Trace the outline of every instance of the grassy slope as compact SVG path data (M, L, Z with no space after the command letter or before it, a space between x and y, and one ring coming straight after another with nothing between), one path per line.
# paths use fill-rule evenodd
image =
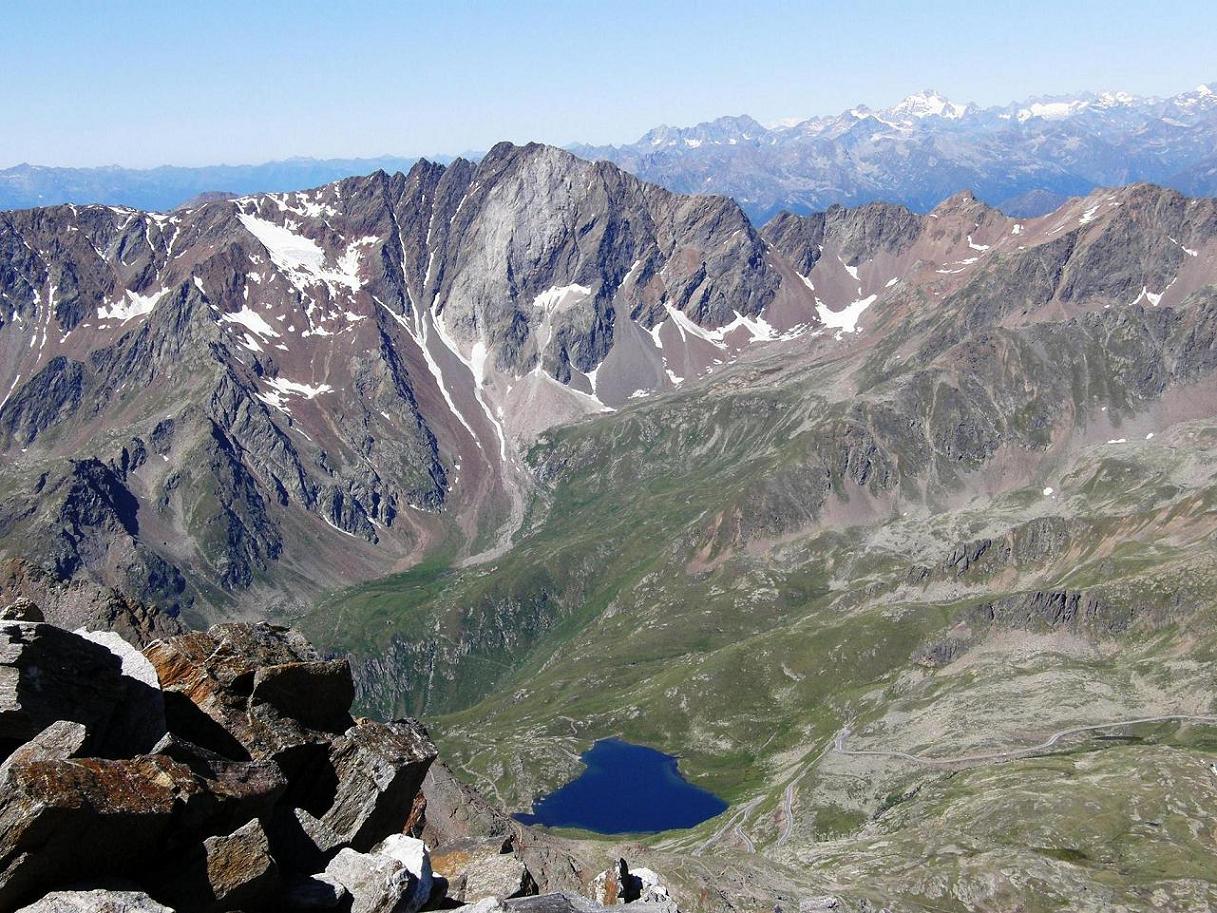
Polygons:
M438 562L337 596L310 619L314 636L355 652L384 648L394 631L426 631L460 660L457 673L402 667L397 691L370 696L373 709L425 711L454 767L506 806L520 808L576 771L578 752L596 739L614 733L679 754L686 774L732 801L744 831L784 867L779 878L810 885L874 882L884 898L924 909L998 908L1021 888L1010 870L1066 886L1042 893L1042 910L1085 887L1114 903L1141 904L1152 863L1133 870L1094 854L1119 824L1088 819L1077 803L1101 802L1114 783L1164 762L1132 745L1102 742L1089 755L1109 766L1087 780L1082 800L1071 776L1041 777L1036 817L1045 833L1022 833L1028 807L1022 770L1041 771L1031 759L948 775L905 764L824 753L843 725L854 729L850 747L890 748L946 756L1034 743L1059 727L1154 712L1207 712L1215 699L1211 673L1215 571L1211 543L1217 429L1203 422L1177 427L1170 436L1119 447L1080 443L1051 457L1056 496L1044 498L1040 479L991 498L914 497L831 479L833 524L804 523L772 489L798 483L824 421L844 408L821 397L825 371L742 377L742 369L704 390L676 394L549 436L530 456L544 483L517 546L491 566L454 571ZM1128 630L981 632L977 646L943 669L928 670L912 660L919 648L944 636L959 613L982 600L1054 586L1091 592L1134 620ZM940 561L959 541L1000 534L1047 515L1085 519L1087 529L1060 555L921 587L908 584L909 567ZM1183 852L1191 865L1163 870L1168 898L1192 891L1180 879L1200 878L1202 896L1217 872L1177 828L1161 846L1131 834L1129 854ZM685 859L722 829L722 819L650 842ZM957 855L941 822L966 813L972 847ZM1202 763L1202 744L1172 746L1168 760L1182 772ZM795 820L784 842L783 790L793 782ZM740 848L729 832L711 844L712 853ZM1190 806L1180 812L1192 834L1204 816ZM1113 384L1109 402L1130 414L1121 389ZM945 847L926 865L926 845ZM886 839L896 850L866 849Z

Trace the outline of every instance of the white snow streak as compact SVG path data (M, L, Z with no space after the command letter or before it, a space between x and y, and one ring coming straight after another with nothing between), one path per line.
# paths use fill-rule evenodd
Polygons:
M246 304L239 312L221 315L221 322L240 324L257 335L268 338L276 338L281 335L271 327L260 314L252 310Z
M109 307L98 307L98 317L103 320L114 319L124 322L133 318L151 313L158 299L166 293L166 289L159 289L147 295L143 295L130 291L126 291L124 297L110 303Z

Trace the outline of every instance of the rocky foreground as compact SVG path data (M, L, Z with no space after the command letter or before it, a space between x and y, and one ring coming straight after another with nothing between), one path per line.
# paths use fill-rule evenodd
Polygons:
M268 624L231 624L155 638L140 649L114 632L66 629L46 622L37 603L23 597L0 612L0 911L139 913L308 910L399 913L473 905L481 912L505 907L535 913L594 910L635 900L672 913L677 909L655 873L620 862L598 875L554 838L531 832L489 807L442 768L426 730L412 719L382 722L350 716L354 688L347 660L325 660L296 631Z

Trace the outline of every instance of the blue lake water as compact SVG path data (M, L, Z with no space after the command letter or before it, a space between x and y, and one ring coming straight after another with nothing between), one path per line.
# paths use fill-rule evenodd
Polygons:
M653 749L616 739L597 741L581 758L587 768L579 777L534 804L534 814L515 814L515 818L525 824L580 828L603 834L644 833L691 827L725 811L728 804L712 793L689 783L679 774L676 758Z

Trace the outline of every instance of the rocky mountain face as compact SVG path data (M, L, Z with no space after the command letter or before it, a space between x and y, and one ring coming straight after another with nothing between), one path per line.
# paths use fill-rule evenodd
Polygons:
M923 215L891 203L778 216L759 230L726 198L684 197L549 147L502 145L481 160L347 180L306 193L218 200L168 216L99 207L35 209L1 216L0 548L35 559L5 572L4 591L71 616L123 618L157 670L170 731L228 760L271 737L292 796L293 764L350 733L349 703L386 719L426 714L454 775L513 812L569 778L588 743L612 734L679 753L684 773L732 803L724 818L647 843L697 908L738 909L813 901L825 909L1144 909L1217 903L1205 821L1217 791L1206 763L1213 709L1214 499L1217 488L1217 203L1142 183L1071 199L1046 216L1012 217L960 192ZM296 635L274 634L278 686L232 667L224 638L259 639L239 625L179 635L105 594L149 595L190 624L254 612L292 618L331 660L309 655ZM503 818L434 767L435 799L421 826L477 856L509 832ZM973 112L922 98L901 116L961 123ZM534 881L572 866L552 846L522 860ZM14 751L52 723L45 716L10 736ZM89 647L38 629L85 664ZM963 848L927 859L926 845ZM520 868L494 858L496 877Z
M1072 200L1047 216L1014 219L962 193L924 215L883 204L774 218L759 235L789 277L760 315L777 326L795 281L810 293L817 320L715 357L677 387L540 434L525 459L538 487L513 544L477 566L427 565L335 595L300 622L315 640L353 658L360 703L380 713L426 712L454 773L519 811L575 773L574 758L598 738L618 736L679 754L684 774L732 803L722 819L653 840L685 872L722 864L737 908L817 898L823 909L1202 909L1217 901L1217 877L1204 846L1208 803L1217 799L1209 756L1217 696L1210 678L1217 584L1212 505L1217 494L1217 206L1157 187L1136 185ZM1193 860L1164 874L1159 859ZM928 859L926 845L962 848Z
M878 200L900 203L923 213L963 187L1013 216L1030 217L1054 210L1065 197L1083 195L1096 188L1149 180L1196 195L1215 194L1212 149L1217 130L1217 90L1204 85L1169 98L1142 98L1116 92L1040 98L989 108L954 103L931 91L914 94L891 108L876 111L860 105L838 115L798 120L767 128L748 117L728 117L686 128L661 127L647 133L635 143L610 147L572 146L583 157L612 161L642 178L680 192L712 192L733 196L758 225L784 210L803 213L825 209L831 204L856 205Z
M408 173L349 179L308 193L220 200L167 215L96 206L19 211L0 215L0 447L5 453L0 539L9 554L31 554L61 577L86 576L201 619L250 610L289 612L321 591L415 562L438 549L465 554L494 547L517 526L522 509L520 452L539 431L671 387L751 340L780 332L758 316L781 302L787 327L816 320L810 294L728 199L678 196L552 148L500 145L477 163L419 164Z
M961 193L925 217L883 203L773 220L760 234L814 298L819 325L746 349L727 367L711 364L686 396L629 409L576 429L545 433L529 457L544 498L582 476L597 480L610 500L679 469L694 475L695 456L732 475L732 482L714 477L718 500L699 491L696 527L678 535L690 567L709 569L741 549L814 530L874 522L907 498L934 512L949 507L974 488L988 497L1036 478L1036 464L1090 440L1121 440L1120 423L1177 395L1188 400L1187 414L1208 415L1207 394L1178 392L1206 383L1214 369L1214 281L1217 277L1217 206L1157 188L1138 185L1077 200L1047 217L1017 221ZM440 614L453 613L440 640L397 638L381 627L364 659L367 699L383 710L459 707L476 689L461 667L508 655L524 660L551 629L588 610L586 580L604 572L601 563L623 551L614 537L589 541L578 533L587 517L538 516L516 542L521 568L440 581L452 591L436 595L434 578L425 575L417 591ZM364 632L348 610L330 631L344 597L313 616L339 642L360 643ZM565 538L595 549L585 557L540 558ZM412 589L375 586L365 592L371 606ZM758 463L759 447L779 448L773 464ZM782 301L774 300L763 316L780 320ZM398 703L393 687L415 703ZM723 391L739 391L741 406ZM466 635L452 640L452 623Z

